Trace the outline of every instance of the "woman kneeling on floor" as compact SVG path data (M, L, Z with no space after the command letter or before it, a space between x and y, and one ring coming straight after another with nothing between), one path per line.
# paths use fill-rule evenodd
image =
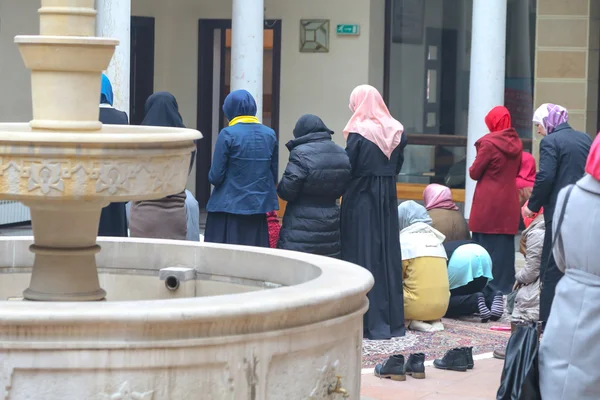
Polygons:
M491 258L487 251L481 246L472 241L455 241L443 243L445 248L448 259L448 272L451 297L446 317L453 318L478 314L484 323L490 320L497 321L502 317L504 310L503 296L501 292L488 294L487 298L483 293L484 289L493 278Z
M406 201L399 205L398 210L402 256L404 308L406 323L409 329L427 332L444 330L440 320L447 311L450 295L449 289L446 253L443 244L445 237L431 226L431 219L424 207L413 201Z

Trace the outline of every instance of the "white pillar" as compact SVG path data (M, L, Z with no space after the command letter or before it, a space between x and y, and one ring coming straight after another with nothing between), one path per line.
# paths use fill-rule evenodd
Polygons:
M262 121L263 74L264 6L264 0L233 0L232 27L231 72L231 91L242 89L249 91L257 101L257 117Z
M120 42L117 47L106 74L111 81L114 94L114 107L129 114L130 102L130 37L131 15L131 0L96 0L96 7L98 12L96 26L96 35L100 37L106 37L118 39Z
M465 218L469 218L476 183L470 179L468 169L472 165L476 155L475 142L489 131L483 119L494 106L504 105L505 72L506 30L507 0L473 0L470 76L469 104L468 117L467 169L466 176Z

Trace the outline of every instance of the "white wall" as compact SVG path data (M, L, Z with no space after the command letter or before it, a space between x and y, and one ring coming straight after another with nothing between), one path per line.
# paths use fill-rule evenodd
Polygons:
M341 132L350 116L348 106L350 93L355 86L369 82L382 90L383 82L384 20L384 0L266 0L266 19L282 19L282 39L280 125L280 170L282 173L289 155L284 145L291 137L296 120L304 113L318 114L335 133L334 140L342 146L345 141ZM155 17L155 91L168 90L176 96L186 125L196 128L198 33L198 19L231 18L231 2L227 0L132 0L132 15ZM0 121L27 121L31 119L31 100L29 76L12 38L18 34L39 34L39 0L0 0L0 101ZM299 30L300 19L331 19L330 52L325 54L308 54L299 52ZM335 26L342 23L361 24L360 37L336 37Z
M280 173L284 169L289 155L284 145L292 136L292 131L296 121L304 113L317 113L336 134L334 138L337 143L344 145L342 130L351 114L348 107L350 93L355 86L365 83L371 83L380 88L383 86L384 0L266 0L266 19L282 19L282 33L280 142ZM212 0L132 0L132 14L138 16L150 16L156 18L156 29L155 90L169 90L176 96L186 125L196 127L198 34L198 19L231 19L231 2L226 0L217 2ZM300 19L331 19L330 52L326 54L308 54L299 52L299 30ZM341 23L357 23L361 25L361 35L357 37L336 37L335 26ZM371 28L371 20L381 21Z
M25 67L17 47L14 42L14 36L23 34L34 35L39 34L39 17L37 11L40 6L40 0L0 0L0 122L29 122L32 118L30 73Z

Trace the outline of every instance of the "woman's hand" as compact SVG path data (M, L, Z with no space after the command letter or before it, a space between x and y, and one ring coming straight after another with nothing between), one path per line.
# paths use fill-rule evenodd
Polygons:
M531 218L536 214L530 210L527 206L528 205L524 205L522 209L524 215L528 218Z
M515 281L515 283L513 287L513 292L519 289L524 285L518 281Z

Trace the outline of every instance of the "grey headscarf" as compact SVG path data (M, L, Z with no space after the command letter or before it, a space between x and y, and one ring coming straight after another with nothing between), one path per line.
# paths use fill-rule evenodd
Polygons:
M400 231L406 228L415 223L422 222L431 225L432 221L424 206L421 205L414 201L410 200L402 203L398 206L398 213L399 227Z

